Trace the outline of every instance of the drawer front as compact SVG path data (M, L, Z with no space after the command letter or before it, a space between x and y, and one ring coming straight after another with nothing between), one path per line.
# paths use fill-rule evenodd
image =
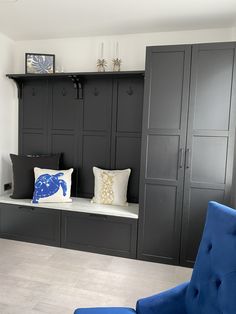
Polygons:
M125 257L136 258L136 249L137 227L137 221L133 219L117 217L92 214L75 213L67 212L62 212L62 226L61 243L62 247L87 251Z
M22 206L6 204L0 204L0 231L1 237L18 240L50 245L56 246L60 246L60 212L56 210L26 206Z

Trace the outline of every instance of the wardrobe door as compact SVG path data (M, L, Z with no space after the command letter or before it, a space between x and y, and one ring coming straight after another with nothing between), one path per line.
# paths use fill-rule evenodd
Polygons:
M235 43L223 43L219 44L209 44L193 45L192 57L190 95L186 158L183 216L181 262L182 265L192 266L194 262L203 230L208 202L212 200L220 202L225 204L229 204L233 167L232 168L233 156L235 116L235 91L236 87L234 78L235 74Z
M180 46L153 47L147 48L143 123L142 144L140 190L140 214L138 258L153 261L175 264L179 263L180 238L181 224L184 169L184 156L186 136L188 99L191 47L182 45Z

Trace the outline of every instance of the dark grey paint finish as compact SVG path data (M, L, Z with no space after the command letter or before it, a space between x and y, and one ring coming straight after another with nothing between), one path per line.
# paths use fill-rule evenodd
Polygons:
M235 77L235 55L236 43L223 43L219 44L209 44L156 47L147 48L146 79L145 85L144 108L140 193L140 214L138 256L143 259L172 263L179 263L185 266L192 266L194 262L203 229L208 201L213 200L230 205L233 168L235 127L236 114L235 93L236 88ZM183 64L185 70L181 70Z
M213 200L230 205L230 201L233 169L233 155L235 124L235 109L236 105L235 98L235 61L236 43L225 43L221 44L210 44L194 45L192 49L191 83L190 88L189 113L187 139L186 149L189 149L189 168L186 167L183 209L181 264L187 266L193 265L201 238L207 206L208 201Z
M132 219L102 215L68 212L62 212L62 235L61 239L62 243L62 247L73 249L83 250L98 253L109 254L118 256L136 258L137 223L136 219Z
M92 214L64 211L53 209L42 208L30 206L21 206L1 203L0 206L0 237L10 239L68 248L81 250L98 253L107 254L124 257L136 258L137 226L137 220L129 218L100 215L101 214Z
M43 80L38 81L34 79L30 81L24 82L23 86L24 86L21 100L19 103L19 151L25 154L30 154L33 152L36 154L44 154L48 153L47 138L47 119L44 118L47 114L48 102L48 82Z
M62 153L61 168L65 169L73 167L72 196L92 197L94 188L93 166L109 169L118 169L131 168L132 171L128 191L128 201L137 202L139 197L139 182L143 91L143 73L139 73L92 75L86 73L83 78L83 99L76 99L74 87L70 78L64 75L42 76L24 76L16 78L22 80L22 87L23 97L19 99L20 108L19 113L19 153L23 154ZM59 218L64 218L59 230L64 247L79 249L101 253L136 258L137 220L125 218L97 216L85 214L59 212ZM44 223L44 216L51 221L50 210L37 209L26 208L22 210L16 206L12 206L8 212L3 209L2 213L8 216L2 222L2 237L11 238L40 243L51 244L51 240L47 238L47 227L44 235L44 228L31 228L24 223L29 220L35 225L34 219L39 219L40 225ZM29 104L35 100L38 117L34 115ZM19 224L15 226L15 220L19 220Z
M37 208L29 206L21 206L4 204L0 204L0 236L4 238L12 239L55 246L60 246L60 212L56 210L41 208Z
M179 263L180 236L183 193L184 161L184 150L186 138L188 95L188 90L190 67L190 62L191 50L189 46L174 46L170 47L153 47L147 49L145 87L142 144L142 149L140 189L140 213L138 255L139 258L153 261L175 264Z
M74 169L72 184L72 196L92 197L94 188L93 166L109 169L121 169L128 168L132 170L128 192L128 202L139 202L139 183L142 115L143 89L144 82L142 73L136 73L105 75L91 75L87 73L83 78L83 99L76 99L74 86L68 76L38 76L32 77L22 76L23 96L19 101L20 106L19 115L19 154L35 154L62 153L61 168L65 169L73 167Z
M141 144L142 119L143 109L143 90L144 86L143 77L128 78L117 79L114 85L113 90L112 126L111 147L111 168L120 169L131 168L131 172L128 189L127 197L128 201L136 203L139 202L139 188L140 166Z
M62 153L61 163L60 168L64 169L75 168L72 177L72 196L76 196L77 184L78 184L77 175L78 162L77 158L78 144L78 132L81 122L80 124L79 116L80 102L75 99L75 93L74 88L70 81L60 78L56 78L48 82L49 87L49 91L48 95L49 99L49 104L47 113L48 125L47 139L50 153Z

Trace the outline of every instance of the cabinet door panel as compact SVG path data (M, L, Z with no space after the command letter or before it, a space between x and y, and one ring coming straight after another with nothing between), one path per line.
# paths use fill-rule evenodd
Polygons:
M47 80L37 79L39 80L33 79L29 80L26 80L23 85L22 99L19 103L19 154L47 154L48 152L47 130L48 124L48 92L49 92Z
M24 82L23 97L23 119L22 128L27 129L45 129L45 115L47 110L48 104L48 86L46 80L33 80Z
M141 133L142 121L143 96L143 78L123 78L118 80L117 115L117 132L124 132Z
M187 231L188 237L186 238L185 249L185 253L187 258L185 262L190 263L188 264L193 264L195 260L202 234L205 222L208 200L212 200L216 201L220 203L224 202L224 190L205 189L197 188L192 188L189 192L191 195L189 206L189 213L186 233Z
M213 130L228 130L229 124L230 103L232 83L232 66L234 59L234 53L233 49L226 48L224 49L213 50L213 49L198 50L197 70L196 77L197 83L195 91L195 101L194 124L194 129Z
M128 202L139 202L139 188L140 166L141 140L142 119L143 99L143 86L144 80L142 76L135 75L131 77L119 77L113 81L113 95L112 118L111 149L111 169L120 169L131 168L131 173L130 175L127 193L127 198Z
M75 99L75 90L71 80L67 79L55 79L51 85L52 89L52 107L51 126L52 130L70 130L72 131L76 129L76 123L78 123L77 110L79 103L77 99Z
M84 123L84 131L107 131L110 129L111 119L111 114L112 92L112 79L104 79L100 78L96 79L89 78L84 85L84 115L83 119Z
M0 225L0 233L2 237L7 238L38 243L46 244L49 245L60 246L60 212L54 209L37 208L28 206L20 206L16 205L0 204L0 212L1 216Z
M143 252L146 256L164 258L168 257L170 260L175 258L179 244L178 235L175 230L176 226L176 208L177 188L173 186L146 185L146 189L145 198L146 207L149 209L146 213L144 221L144 231L143 235L144 239L143 244L144 247Z
M161 179L168 180L177 180L178 170L178 159L180 146L179 141L179 136L175 135L171 136L172 135L148 135L147 152L147 178Z
M38 154L47 154L48 152L48 150L45 135L41 133L23 133L21 136L21 146L20 153L25 155Z
M181 265L192 266L196 256L201 237L205 219L205 214L209 201L219 201L230 206L230 192L232 184L234 139L235 115L235 96L234 92L236 84L232 77L235 77L235 43L221 43L219 44L209 44L193 45L192 55L190 96L188 129L187 133L188 163L185 173L185 180L183 210L182 235Z
M226 175L226 167L227 147L228 141L227 137L211 137L203 136L205 137L197 136L193 136L192 151L193 151L192 158L192 169L191 178L192 182L196 182L207 183L207 182L219 184L224 184Z
M128 137L118 136L116 143L116 152L115 169L122 169L131 168L131 174L129 180L128 191L127 196L128 202L132 202L137 203L139 199L139 176L141 145L141 139L138 137Z
M79 196L82 195L86 197L90 197L93 196L94 190L94 181L93 168L94 166L105 169L109 168L110 163L109 144L106 136L98 135L89 135L83 137L83 150L82 148L83 156L82 167L78 171L78 176Z
M180 231L182 207L185 149L187 118L188 98L190 67L190 59L191 51L190 46L169 46L165 47L152 47L147 49L146 74L144 98L144 109L142 143L140 190L140 216L138 250L138 254L139 258L153 261L175 264L179 264Z
M168 129L179 129L181 121L183 83L184 69L184 64L185 64L183 51L159 51L153 52L153 56L150 62L151 73L150 74L152 83L149 90L150 100L149 123L149 128Z
M98 253L109 254L119 256L135 258L136 256L136 245L137 225L135 220L131 219L92 214L88 214L67 212L62 212L62 247L83 250Z
M62 155L62 167L67 168L74 167L76 163L76 139L74 135L68 134L52 134L52 153L61 153Z

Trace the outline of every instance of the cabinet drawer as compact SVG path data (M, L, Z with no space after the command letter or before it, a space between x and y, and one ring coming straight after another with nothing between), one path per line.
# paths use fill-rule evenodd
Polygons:
M5 238L25 241L56 246L60 246L60 212L56 210L47 209L28 206L22 206L6 204L0 204L0 235Z
M89 214L69 212L62 212L62 230L61 243L62 247L82 250L99 253L114 255L118 256L136 258L137 219L109 216L93 214Z

